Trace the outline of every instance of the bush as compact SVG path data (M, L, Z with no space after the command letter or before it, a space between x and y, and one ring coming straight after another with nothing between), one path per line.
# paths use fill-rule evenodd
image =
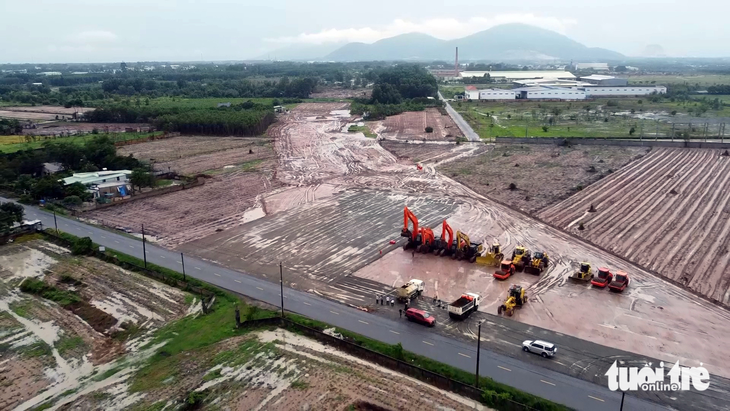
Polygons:
M608 100L606 104L609 107L617 107L619 105L617 101L615 100Z
M92 253L93 249L93 244L92 240L88 237L82 237L84 238L79 238L75 240L72 246L72 255L88 255Z
M542 129L544 132L548 132L549 128L547 126L543 126Z
M60 305L65 306L80 301L80 298L75 294L67 291L63 291L45 283L43 281L32 278L26 278L20 285L20 290L26 293L37 295L41 297L55 302Z
M635 127L631 127L629 131L629 135L632 136L633 136L636 130Z
M82 199L78 196L72 195L67 197L62 200L62 204L67 207L77 207L83 204L83 203Z
M431 126L427 126L425 129L426 134L427 133L431 133L433 132L433 128Z

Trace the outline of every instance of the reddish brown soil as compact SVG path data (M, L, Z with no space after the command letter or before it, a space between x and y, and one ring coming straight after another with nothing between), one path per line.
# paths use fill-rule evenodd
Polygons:
M267 164L274 164L276 160L276 156L267 139L253 141L241 148L234 148L222 151L190 157L180 159L167 162L155 163L155 169L165 171L172 171L184 175L192 175L200 173L211 173L220 172L238 167L246 169L257 167L262 163L266 161Z
M478 193L495 199L527 212L533 213L564 199L604 177L647 152L646 148L604 146L576 147L572 148L549 145L498 145L493 150L479 156L447 164L439 170L445 174L469 187ZM516 189L510 191L509 184L515 184Z
M173 161L206 154L238 148L243 148L262 141L262 139L257 139L233 137L186 136L181 136L163 140L158 140L137 144L122 147L118 149L118 153L125 156L130 155L141 160L149 161L153 158L155 163L173 162Z
M540 217L626 257L723 304L730 305L730 158L721 156L721 151L696 149L657 149L649 155L572 197L541 212ZM586 230L578 230L579 222L583 222ZM592 204L597 212L587 213Z
M271 173L236 171L219 175L206 180L205 185L160 196L139 200L88 213L84 216L110 227L129 227L136 231L141 231L141 225L145 223L145 230L159 240L163 244L173 247L179 244L213 234L218 230L224 230L244 223L244 212L258 203L258 196L282 185L275 180L271 181Z
M411 140L443 141L446 140L453 141L457 137L463 137L461 131L453 121L450 116L443 114L436 108L427 108L426 110L418 112L407 112L393 116L388 117L381 122L376 123L381 127L375 126L370 127L386 139ZM433 127L433 132L428 134L425 130L426 127Z
M18 107L3 107L2 110L18 112L39 113L52 114L67 115L71 115L75 112L84 113L90 111L92 111L96 108L84 107L77 107L67 108L60 106L20 106Z

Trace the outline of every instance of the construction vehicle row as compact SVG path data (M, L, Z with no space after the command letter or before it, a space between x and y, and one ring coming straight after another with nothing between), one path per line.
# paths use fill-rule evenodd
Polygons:
M442 226L442 235L437 239L434 235L432 229L419 226L417 217L406 207L404 207L404 224L400 235L409 239L403 246L403 250L415 249L415 252L422 253L431 253L442 256L450 256L454 259L461 260L466 260L472 263L476 261L477 257L483 253L483 247L481 243L471 241L467 234L460 231L457 231L455 236L452 229L444 219ZM412 230L408 227L412 225Z
M545 252L536 252L532 255L531 251L523 246L517 246L513 252L511 260L503 260L498 268L492 276L500 280L505 280L515 273L523 271L530 274L539 275L548 267L549 261L549 255Z
M608 287L611 291L619 292L623 292L630 283L630 279L627 273L623 271L618 271L615 275L611 273L609 268L605 267L601 267L598 269L596 274L594 274L590 263L586 262L581 262L578 271L572 274L569 278L574 281L582 282L586 282L590 281L593 287L602 288Z

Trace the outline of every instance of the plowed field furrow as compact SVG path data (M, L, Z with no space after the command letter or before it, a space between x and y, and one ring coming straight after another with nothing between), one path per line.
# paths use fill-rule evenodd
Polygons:
M728 304L730 278L730 158L721 156L719 151L700 149L661 149L653 152L639 164L621 172L628 175L603 180L591 187L591 191L578 193L541 214L547 221L561 226L584 217L585 211L593 203L599 211L586 220L586 230L582 231L572 228L575 233L686 286L712 299ZM673 188L678 194L669 194Z
M659 201L668 195L668 193L676 183L669 178L659 176L657 183L649 185L642 195L637 196L635 201L625 202L622 210L643 210L638 216L636 213L617 213L618 220L614 221L606 221L599 227L590 226L591 228L603 232L597 239L597 241L602 241L606 238L615 237L616 240L623 240L617 249L623 251L628 250L627 244L628 242L624 235L636 225L642 228L641 219L653 210L650 205L661 207L666 201ZM687 173L691 176L697 176L691 172L702 165L697 161L701 155L697 153L686 159L683 158L676 162L681 168L677 171L683 175Z
M646 230L627 244L626 248L631 251L626 253L631 259L638 255L643 256L642 264L646 264L649 268L657 270L656 264L658 259L662 262L666 256L664 250L668 248L668 243L673 240L681 246L684 242L683 238L677 241L678 236L687 236L692 232L691 226L695 224L694 217L701 221L705 221L705 216L712 208L716 198L720 194L719 190L707 189L706 180L719 172L714 166L708 173L696 173L696 176L702 176L702 180L699 185L695 185L696 178L686 180L677 190L679 194L667 197L673 199L666 202L665 207L652 215L652 219L642 226L649 227L660 227L655 230ZM678 204L675 198L685 192L690 192L696 187L705 187L704 192L698 197L683 195ZM694 213L688 213L684 210L692 202L702 209L697 217ZM727 184L730 174L724 174L721 185ZM656 239L653 247L647 247L652 238ZM641 254L637 248L633 249L635 243L641 245ZM675 254L679 251L675 248L670 251L670 256ZM719 162L714 164L719 166Z
M594 206L599 210L584 222L592 232L603 234L606 226L612 224L617 220L624 216L627 211L632 210L633 205L639 203L641 198L646 191L650 191L656 183L664 174L662 169L673 161L670 157L666 156L649 165L645 178L638 177L634 182L625 183L618 187L612 190L608 189L609 195L603 203L594 203Z
M602 201L611 194L601 189L602 184L592 184L581 192L584 196L581 202L573 202L568 199L553 206L547 208L539 214L543 219L553 219L557 216L576 211L582 204ZM612 174L600 182L604 182L619 185L625 184L629 180L635 177L647 163L652 162L653 158L649 156L644 156L641 160L632 162L627 166L619 171ZM555 220L555 224L563 226L564 222Z

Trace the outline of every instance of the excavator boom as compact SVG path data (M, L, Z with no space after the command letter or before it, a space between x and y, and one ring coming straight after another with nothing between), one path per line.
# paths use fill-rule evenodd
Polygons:
M415 241L419 232L418 220L416 216L407 208L409 207L404 207L404 226L402 230L401 236L407 237L411 237L411 240ZM409 219L413 225L413 230L411 231L408 230L408 225Z
M453 242L454 236L453 231L449 224L448 224L446 220L443 220L441 237L442 241L447 238L446 235L448 234L447 246L450 246Z

